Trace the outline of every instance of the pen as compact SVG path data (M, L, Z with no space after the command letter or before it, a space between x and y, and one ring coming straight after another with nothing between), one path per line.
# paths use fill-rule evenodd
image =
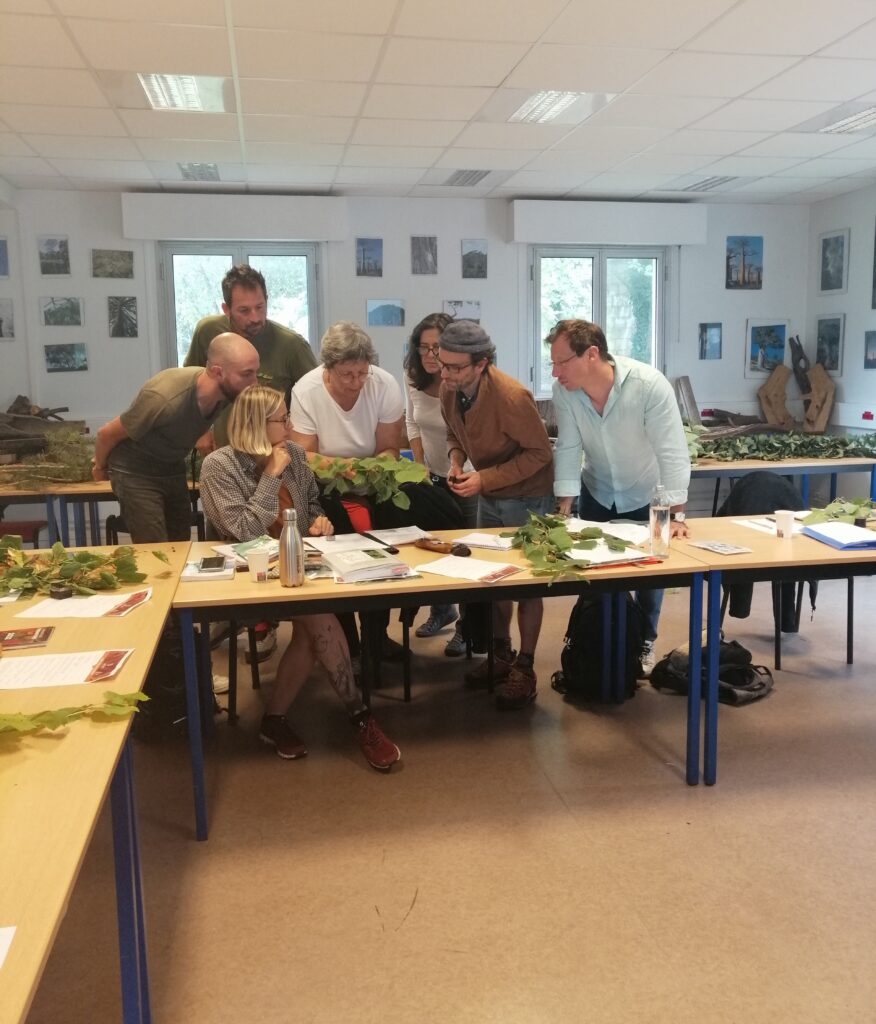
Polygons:
M376 583L393 582L397 580L405 580L422 578L421 574L413 574L397 577L389 577L381 579L369 580L362 580L354 581L354 585L368 585Z

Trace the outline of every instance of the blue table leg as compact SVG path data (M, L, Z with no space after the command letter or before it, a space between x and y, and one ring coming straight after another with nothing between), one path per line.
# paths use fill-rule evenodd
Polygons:
M615 594L615 651L613 696L614 702L620 704L626 700L625 688L626 634L626 621L627 607L625 590Z
M83 547L87 543L85 531L85 527L84 508L82 502L76 501L73 504L74 536L76 546Z
M99 503L95 501L88 501L90 522L91 543L94 545L101 545L101 533L99 511Z
M804 508L808 509L810 507L809 486L809 475L804 472L801 476L801 492Z
M70 542L68 516L67 505L67 498L61 494L58 499L59 507L59 513L61 540L65 547L69 547Z
M602 610L602 673L600 683L600 698L603 703L607 703L611 700L612 687L611 680L612 658L611 644L612 628L612 606L611 595L605 594L601 596Z
M701 669L702 647L702 595L703 573L697 573L692 576L690 587L689 633L689 664L687 724L686 767L686 780L689 785L698 785L700 776L700 710L702 675Z
M50 547L58 541L58 532L55 514L54 498L50 495L46 495L45 500L46 515L48 534L48 541Z
M831 502L835 500L837 495L837 485L838 473L830 473L830 487L829 498Z
M131 742L128 738L123 749L111 783L110 797L111 801L121 973L123 1020L124 1024L150 1024L151 1020L143 901L134 791Z
M195 648L193 616L191 610L182 610L178 612L183 650L186 692L187 717L196 823L196 837L200 842L208 838L208 830L205 788L203 740L202 736L197 663Z
M875 464L871 471L871 478L870 499L872 502L876 502L876 466Z
M708 613L707 628L708 632L707 655L708 659L705 716L704 767L703 774L705 785L714 785L716 781L718 717L718 672L720 633L721 571L712 570L709 574L707 603Z

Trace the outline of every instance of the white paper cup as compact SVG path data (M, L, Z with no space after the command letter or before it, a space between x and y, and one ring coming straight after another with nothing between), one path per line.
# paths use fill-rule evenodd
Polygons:
M269 555L268 551L253 551L247 557L247 562L250 580L253 582L262 583L267 582L268 575Z
M774 512L777 536L783 539L791 539L793 535L793 527L795 520L795 512L787 510L778 510Z

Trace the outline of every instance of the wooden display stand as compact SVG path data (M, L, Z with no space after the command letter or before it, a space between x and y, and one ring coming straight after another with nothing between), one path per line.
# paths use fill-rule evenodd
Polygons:
M809 391L802 394L805 409L802 426L797 424L785 405L786 384L792 372L787 366L781 365L774 369L765 384L759 388L757 393L766 421L771 425L788 429L798 429L811 434L823 434L827 427L835 398L835 385L821 364L816 364L808 370Z
M788 411L785 404L786 384L791 375L791 371L786 365L779 365L773 370L768 379L758 390L757 395L766 420L768 424L790 430L795 428L796 423L793 417Z

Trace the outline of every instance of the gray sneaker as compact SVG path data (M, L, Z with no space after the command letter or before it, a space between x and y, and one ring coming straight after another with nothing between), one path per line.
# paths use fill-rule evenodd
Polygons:
M444 627L449 625L456 621L458 617L457 612L452 607L440 615L431 614L426 621L416 629L415 634L417 638L426 638L431 637L439 633Z
M466 642L461 630L458 626L452 638L446 644L444 650L445 657L458 657L466 654Z
M657 656L655 646L656 640L654 641L644 641L640 655L640 660L642 669L640 678L646 679L650 677L652 671L657 661Z

